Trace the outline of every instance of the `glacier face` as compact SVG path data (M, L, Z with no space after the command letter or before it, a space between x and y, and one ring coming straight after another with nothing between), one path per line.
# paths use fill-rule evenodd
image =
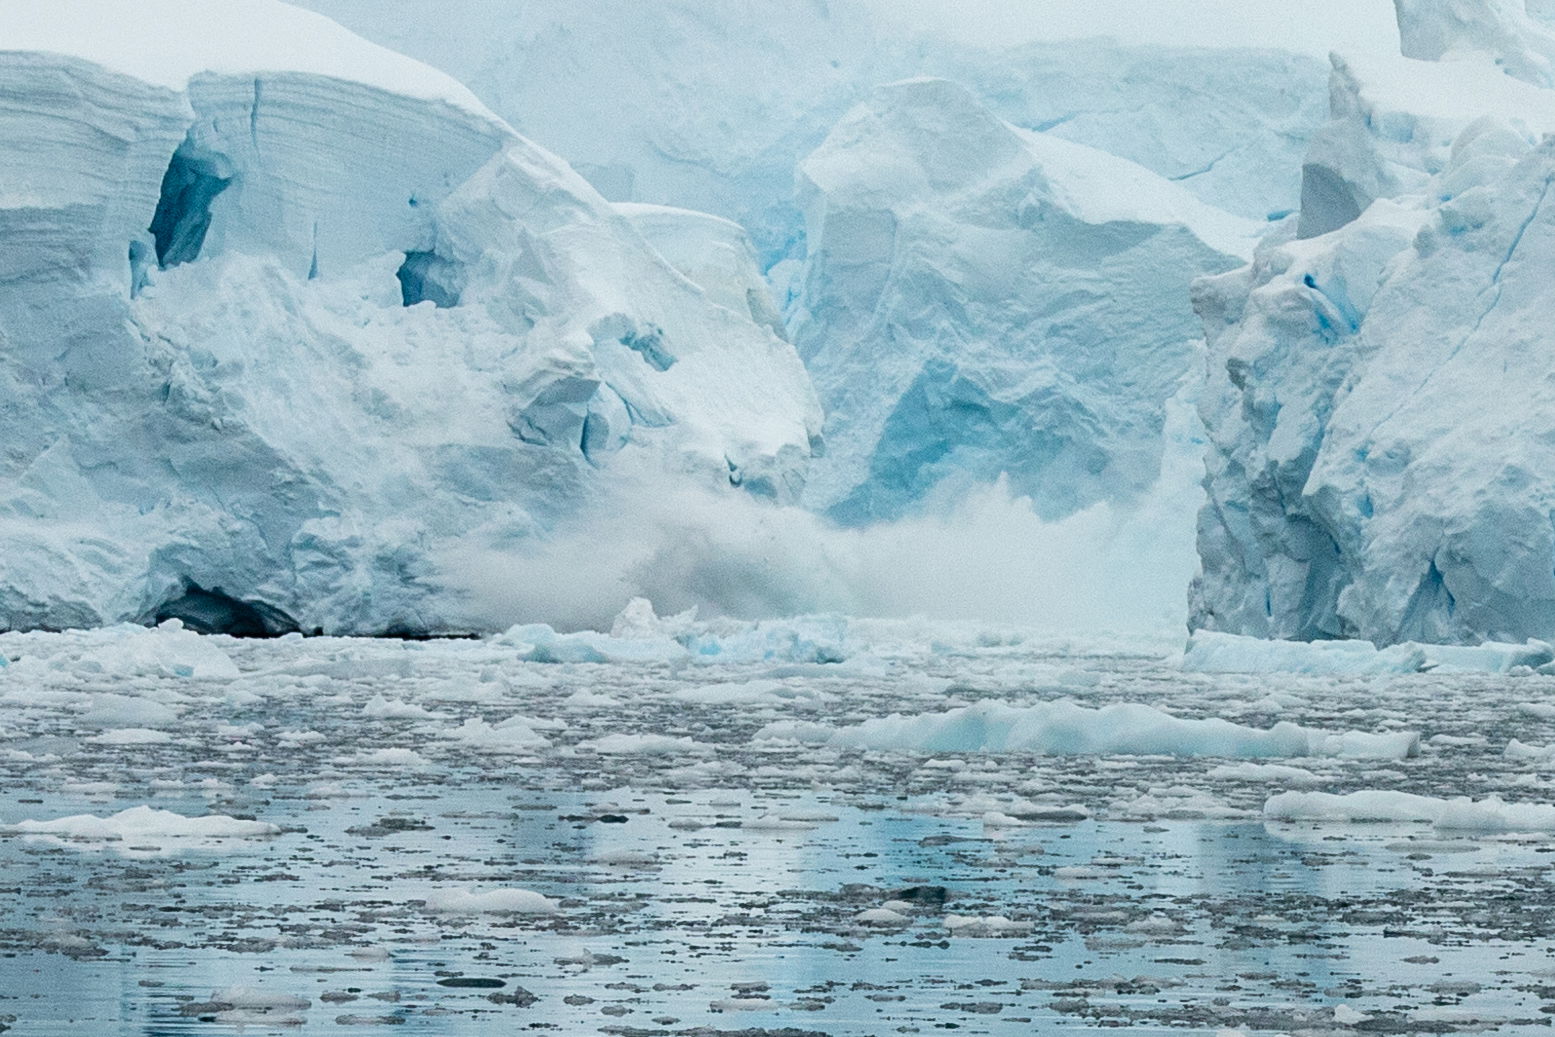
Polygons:
M1256 220L1297 207L1304 142L1324 121L1324 62L1315 53L1273 50L1253 39L1197 48L1145 45L1146 30L1121 43L1110 39L1044 39L987 47L912 32L879 15L880 4L859 0L659 0L649 5L631 0L543 0L501 5L482 0L452 0L430 7L416 0L300 0L376 41L420 58L458 77L522 132L564 156L612 200L649 202L711 211L749 229L766 264L803 254L803 218L793 199L793 168L822 142L837 121L879 85L912 77L941 77L965 84L999 116L1017 125L1118 154L1179 182L1202 200ZM1097 18L1097 38L1114 28Z
M827 409L826 455L813 474L806 501L848 524L897 518L934 493L954 493L1003 475L1047 517L1061 517L1101 500L1125 501L1150 486L1160 473L1166 402L1195 367L1198 329L1186 295L1193 276L1237 266L1259 226L1205 206L1181 188L1132 163L1062 139L1023 131L997 118L961 86L922 78L883 87L846 117L799 171L811 250L790 327Z
M352 633L441 631L457 625L430 558L439 545L473 534L516 542L587 506L615 468L649 468L784 500L798 497L820 420L815 394L791 345L675 271L638 230L561 161L520 137L447 76L361 41L317 16L268 0L239 0L216 11L193 0L148 0L129 9L75 0L17 0L0 13L0 134L13 143L0 153L0 395L8 403L0 417L0 627L61 627L184 614L195 620ZM746 269L702 274L737 283Z
M1263 244L1252 267L1200 283L1195 296L1210 342L1209 389L1201 405L1212 443L1199 538L1203 572L1192 593L1196 627L1286 638L1363 637L1377 642L1515 640L1547 636L1555 623L1555 492L1547 474L1555 463L1555 394L1548 374L1546 329L1555 301L1547 271L1555 248L1555 143L1549 139L1555 94L1519 82L1544 30L1507 5L1431 6L1399 1L1402 36L1416 59L1335 68L1335 125L1314 144L1314 164L1381 196L1356 215L1318 192L1313 236L1299 239L1289 224ZM1477 19L1509 12L1488 28Z

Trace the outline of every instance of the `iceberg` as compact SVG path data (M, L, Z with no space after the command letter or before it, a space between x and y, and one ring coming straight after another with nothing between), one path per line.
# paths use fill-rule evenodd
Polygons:
M0 344L0 436L0 628L68 627L181 618L197 629L239 632L430 633L464 629L434 559L442 547L477 534L484 542L521 543L590 507L618 470L646 471L782 501L798 499L821 421L817 398L793 347L771 328L770 313L723 304L749 269L711 254L695 285L564 162L520 136L452 78L361 40L318 15L272 0L153 0L128 6L80 0L13 0L0 11L0 124L10 145L0 156Z
M792 334L827 409L826 452L812 472L806 502L849 525L901 517L931 495L952 493L1006 476L1046 519L1066 516L1099 501L1136 499L1161 475L1167 403L1198 364L1198 328L1186 295L1193 276L1238 267L1250 252L1259 225L1211 208L1178 186L1131 162L1048 135L1027 132L997 118L966 89L944 80L918 79L883 87L845 117L800 169L810 251L791 321Z

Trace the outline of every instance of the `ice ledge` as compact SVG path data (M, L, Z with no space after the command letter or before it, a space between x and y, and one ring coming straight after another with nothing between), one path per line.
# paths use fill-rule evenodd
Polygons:
M1545 641L1531 640L1522 645L1490 641L1476 646L1429 645L1409 642L1380 649L1368 641L1352 640L1305 642L1271 640L1211 631L1198 631L1190 637L1182 662L1184 670L1207 673L1290 673L1314 675L1380 675L1428 672L1507 674L1520 670L1526 672L1555 664L1555 648Z

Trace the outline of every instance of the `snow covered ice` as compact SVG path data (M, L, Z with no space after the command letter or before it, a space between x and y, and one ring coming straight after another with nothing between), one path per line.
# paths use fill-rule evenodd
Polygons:
M558 159L518 136L450 78L365 43L312 14L257 0L221 8L180 0L129 5L21 0L0 12L7 138L31 142L0 155L0 222L11 245L0 262L0 331L8 343L3 432L10 449L0 473L0 620L9 627L90 625L175 615L214 626L343 633L432 632L469 628L438 570L437 549L456 538L517 544L596 504L621 469L788 500L800 495L821 412L795 351L773 331L770 311L733 310L674 270L631 224ZM692 273L736 281L751 274L730 251Z

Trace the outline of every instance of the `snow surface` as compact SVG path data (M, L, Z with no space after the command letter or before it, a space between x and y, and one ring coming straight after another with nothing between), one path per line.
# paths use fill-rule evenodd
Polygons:
M360 38L327 17L275 0L137 0L132 4L87 0L8 0L0 17L0 46L5 51L38 51L78 58L179 93L201 74L248 77L286 72L350 80L382 91L448 103L484 118L495 118L468 88L445 73Z
M1346 225L1378 199L1425 190L1431 179L1449 166L1456 141L1477 120L1495 117L1533 144L1555 129L1555 93L1515 80L1493 65L1465 61L1447 64L1396 57L1345 58L1335 54L1331 84L1332 122L1315 135L1304 162L1300 236L1313 237Z
M994 117L968 90L944 80L920 79L885 86L847 116L800 169L810 249L792 324L793 336L827 408L826 456L817 463L806 500L848 524L897 518L937 491L950 496L1004 474L1044 517L1062 517L1103 499L1127 500L1145 491L1161 474L1166 404L1196 364L1196 327L1185 296L1194 275L1227 270L1251 249L1255 225L1211 208L1144 168L1087 147L1019 129Z
M1398 43L1397 27L1388 0L1310 0L1296 8L1282 0L1045 0L1037 7L1024 0L967 0L950 8L933 0L875 0L874 7L886 17L903 25L989 45L1036 40L1080 40L1103 36L1133 46L1272 49L1284 48L1322 58L1339 45L1362 50L1393 51Z
M81 2L15 3L0 10L0 40L9 48L0 59L0 120L8 139L31 142L0 153L0 230L12 244L0 257L0 390L7 455L0 462L0 626L61 628L176 615L263 628L368 633L465 629L470 621L438 558L448 543L531 544L631 471L661 486L679 483L796 499L821 419L810 381L789 344L688 281L564 163L516 135L438 73L381 51L284 4L251 0L220 7L169 0L134 6Z

